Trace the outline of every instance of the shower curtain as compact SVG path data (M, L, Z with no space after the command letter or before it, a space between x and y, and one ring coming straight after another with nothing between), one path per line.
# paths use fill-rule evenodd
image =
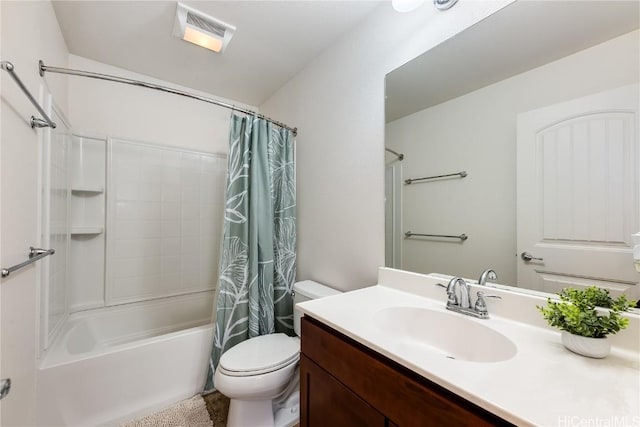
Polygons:
M213 345L207 377L205 391L214 390L213 375L222 353L236 344L252 337L279 332L293 335L293 304L291 294L295 277L296 255L296 207L292 132L257 117L246 117L233 113L231 117L223 245L221 259Z

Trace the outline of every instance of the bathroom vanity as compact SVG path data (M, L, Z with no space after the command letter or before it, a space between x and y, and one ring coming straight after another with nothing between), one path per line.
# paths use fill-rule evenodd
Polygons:
M478 289L503 298L487 301L490 319L479 319L446 310L446 293L438 284L447 283L444 277L380 268L378 285L338 295L302 303L295 306L303 312L300 372L301 378L301 426L336 425L397 426L463 426L514 425L522 426L585 425L575 423L600 422L592 425L637 425L640 418L640 316L629 313L630 327L612 338L612 354L604 359L591 359L572 353L562 346L558 331L548 327L535 307L546 302L546 297L498 288L472 286L473 296Z
M306 316L302 321L302 342L300 367L301 383L301 426L349 425L380 426L478 426L511 425L507 422L426 379L397 363L373 351L318 321Z

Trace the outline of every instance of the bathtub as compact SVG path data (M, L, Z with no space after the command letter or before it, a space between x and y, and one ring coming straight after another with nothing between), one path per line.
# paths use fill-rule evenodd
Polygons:
M212 317L214 293L210 291L77 313L70 316L52 345L44 352L37 375L37 424L44 426L58 425L79 426L113 425L154 411L201 392L204 385L212 343L213 331Z

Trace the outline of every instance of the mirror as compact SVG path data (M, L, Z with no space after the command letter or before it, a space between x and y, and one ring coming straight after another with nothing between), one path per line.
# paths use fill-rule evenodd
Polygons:
M638 142L639 3L624 1L517 1L386 75L386 266L412 271L455 275L476 280L485 269L492 268L498 273L498 283L545 292L556 292L565 287L599 286L640 299L640 274L634 270L632 234L640 231L640 150Z

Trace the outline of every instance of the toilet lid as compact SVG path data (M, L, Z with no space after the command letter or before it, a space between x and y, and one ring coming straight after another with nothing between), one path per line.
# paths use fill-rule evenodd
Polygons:
M229 374L242 375L256 375L262 373L271 372L298 360L300 348L300 340L296 337L290 337L282 333L278 333L255 337L240 343L236 345L224 353L220 360L220 367Z

